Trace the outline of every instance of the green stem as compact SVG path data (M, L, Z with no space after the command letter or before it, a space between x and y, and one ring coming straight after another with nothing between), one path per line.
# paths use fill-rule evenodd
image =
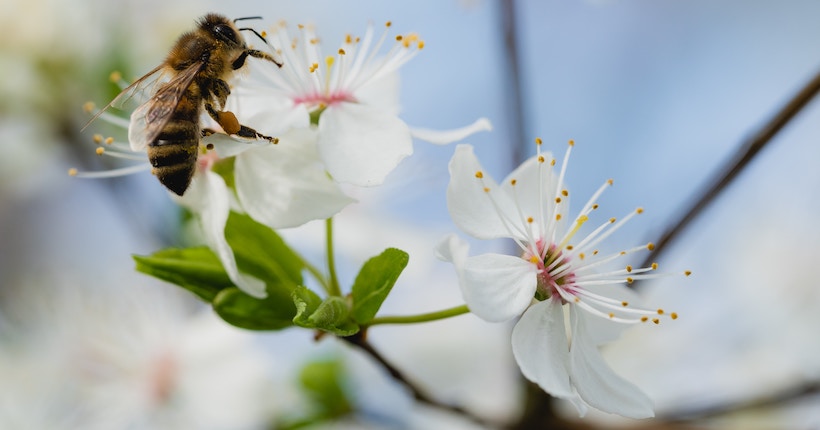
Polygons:
M333 243L333 217L326 219L326 246L329 283L327 289L328 293L332 296L340 296L342 295L338 280L336 273Z
M428 313L416 315L400 316L385 316L373 318L367 325L370 326L381 324L407 324L429 322L448 318L471 312L470 311L467 305L461 305L456 307Z

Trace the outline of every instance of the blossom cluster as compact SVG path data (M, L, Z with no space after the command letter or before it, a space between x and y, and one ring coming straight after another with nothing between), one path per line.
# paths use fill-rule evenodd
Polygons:
M440 145L460 141L476 132L491 129L488 120L480 119L468 126L440 132L410 128L398 115L397 71L422 50L424 43L416 33L389 37L390 22L379 37L370 26L361 38L347 35L332 55L324 56L312 26L298 26L299 35L294 39L284 23L266 34L269 52L282 58L282 68L256 63L253 75L234 82L225 109L264 135L277 136L277 144L255 143L219 132L202 138L193 181L182 196L170 195L198 218L206 242L224 268L231 282L246 294L259 299L267 297L266 282L239 269L235 253L226 237L226 224L233 211L273 229L296 227L312 220L331 218L355 200L344 191L350 187L380 186L401 161L412 154L414 137ZM652 251L652 243L633 247L610 254L599 252L599 244L644 210L639 207L621 219L607 218L586 235L581 233L599 208L597 200L614 182L607 180L573 217L569 210L569 192L564 179L573 143L571 141L561 164L536 141L536 155L525 161L499 184L484 170L470 145L458 145L450 163L450 181L446 194L451 218L460 229L477 239L509 239L517 249L516 255L490 253L471 257L467 242L451 234L435 249L440 258L453 263L468 310L490 323L518 319L512 334L512 352L524 376L554 396L570 400L583 416L588 407L641 419L654 415L651 399L608 367L597 349L629 325L677 319L677 313L643 307L627 285L635 281L663 276L657 264L636 268L624 262L614 269L606 269L635 253ZM100 153L144 162L115 171L95 173L71 171L73 175L91 177L110 176L151 169L145 154L131 144L97 136ZM312 315L308 326L348 335L371 323L379 306L354 308L352 320L323 325ZM306 309L318 313L325 306L333 316L346 307L345 301L325 301L300 286L293 294L302 323L307 324ZM407 260L398 250L388 250L364 272L385 262L400 261L396 273L381 274L394 282ZM135 125L104 111L100 117L125 127ZM377 291L382 301L390 289Z

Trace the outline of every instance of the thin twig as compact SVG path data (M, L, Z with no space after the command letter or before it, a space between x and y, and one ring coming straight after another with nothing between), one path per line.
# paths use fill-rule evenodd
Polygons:
M773 140L776 134L796 116L820 90L820 72L809 82L779 111L758 131L740 145L734 156L717 169L702 191L696 193L699 198L689 205L689 209L669 227L656 243L654 252L647 257L641 267L649 266L652 262L659 260L660 256L685 228L711 204L751 162L760 151Z
M394 379L406 387L412 394L415 400L423 404L454 413L462 416L476 423L488 428L494 428L500 426L473 414L473 413L459 406L442 403L434 399L414 383L409 380L400 370L391 363L366 340L366 336L361 332L351 336L340 338L354 345L377 361L390 375Z

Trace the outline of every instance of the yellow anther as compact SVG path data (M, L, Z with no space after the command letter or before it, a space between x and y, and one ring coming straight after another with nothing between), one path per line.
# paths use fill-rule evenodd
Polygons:
M556 214L555 218L557 221L561 219L562 218L561 214Z
M348 34L347 34L345 38L345 43L350 44L352 43L353 39L352 35Z
M319 66L318 63L314 63L309 66L309 72L312 73L316 71L314 70L317 70Z
M306 27L302 24L297 24L297 26L300 30L305 28Z
M421 50L422 49L423 49L425 45L424 41L421 40L417 42L417 49Z
M575 297L574 300L575 303L578 303L582 300L578 297Z
M671 319L676 320L678 318L678 314L674 312L670 314Z
M575 143L574 140L570 139L568 143L570 147L571 146L574 146Z
M102 147L97 147L95 150L96 154L98 155L102 155L105 151L106 150Z
M344 55L346 54L344 49L339 48L341 49L338 50L338 54L340 55Z
M567 250L572 251L570 250L574 249L574 246L570 245L568 245L564 248Z
M490 192L490 188L488 187L484 187L483 190L484 192L488 193Z
M615 314L614 316L614 313L609 313L608 315L610 319L614 318Z
M550 163L551 166L555 166L556 162L555 158L554 160L553 158Z
M555 199L555 203L558 204L560 204L562 200L560 197L556 197Z
M68 175L71 176L76 176L78 172L76 168L71 168L69 169L68 170Z
M392 21L387 21L385 24L385 26L389 28L390 27L392 26Z
M261 33L260 33L263 38L266 37L267 37L267 32L263 30L262 29Z
M515 179L511 179L510 183L513 187L514 186L517 184L517 180Z
M561 194L565 197L569 195L568 190L565 189L561 191Z
M626 281L628 284L632 284L634 281L635 280L631 277L627 277L626 280Z
M593 204L592 208L593 210L597 210L599 206L598 204Z
M658 267L658 263L652 263L653 264L651 266L652 270L657 270L659 266Z
M684 272L685 276L690 276L692 272L688 270L687 270Z
M103 141L103 136L100 134L95 134L94 136L93 134L93 139L94 143L99 144L101 144Z
M479 170L480 171L476 171L475 176L475 177L480 179L483 178L483 172Z
M536 137L535 139L535 143L538 145L541 145L543 142L541 138L540 137Z
M109 80L112 82L117 83L121 81L122 79L122 74L118 71L112 71L109 76Z
M579 256L579 257L582 261L585 257L585 253L580 253Z
M651 243L651 242L647 244L647 248L649 251L653 251L655 248L655 247L654 243Z
M82 109L83 107L84 112L89 113L93 112L95 109L95 105L93 102L89 101L84 103Z
M403 36L401 35L397 35L395 38L395 40L400 42L401 40L402 42Z
M310 38L308 42L313 45L315 45L319 43L319 39L317 38L312 38L311 40Z
M110 145L114 143L114 138L109 136L104 141L104 142L106 145Z
M599 252L599 250L594 250L593 253L593 255L597 255Z
M658 318L654 318L653 317L652 322L657 325L658 323L659 325L660 320Z
M648 321L648 317L644 316L640 318L641 322L645 322Z
M538 156L538 161L539 163L543 163L545 162L545 158L541 155Z
M663 309L658 309L657 312L659 315L663 315L665 313Z
M616 222L616 218L612 217L614 218L610 218L609 221L610 223L614 223Z
M621 303L623 307L627 307L628 306L628 302L626 301L625 301L621 302Z
M535 256L531 256L529 260L531 263L536 264L540 261L538 257Z
M633 269L631 265L627 265L626 267L626 271L629 273L631 273Z
M608 179L607 182L611 187L614 183L614 180L612 179Z
M636 213L638 214L642 214L644 211L645 210L641 207L639 207L636 209Z
M535 220L531 217L528 217L527 220L528 223L533 223L534 221Z

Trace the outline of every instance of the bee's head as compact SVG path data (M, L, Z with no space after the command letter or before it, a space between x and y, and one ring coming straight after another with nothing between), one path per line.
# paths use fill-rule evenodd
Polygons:
M221 15L212 13L204 16L199 23L199 28L205 31L216 39L232 47L243 47L244 43L243 39L238 30L231 20Z

